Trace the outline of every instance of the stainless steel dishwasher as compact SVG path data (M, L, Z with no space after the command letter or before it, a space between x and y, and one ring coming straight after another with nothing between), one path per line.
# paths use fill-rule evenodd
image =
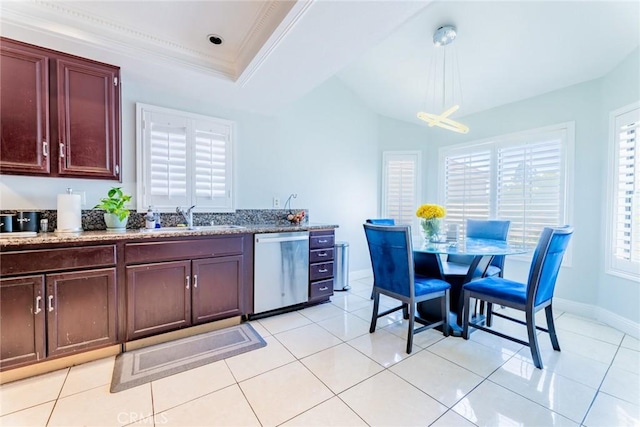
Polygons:
M254 314L262 313L294 305L308 301L309 243L309 232L299 232L269 233L256 234L254 240Z

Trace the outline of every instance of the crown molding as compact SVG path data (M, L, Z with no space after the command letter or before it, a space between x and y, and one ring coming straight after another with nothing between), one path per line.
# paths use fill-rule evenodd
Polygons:
M237 74L234 60L224 59L207 54L180 44L159 38L133 28L127 27L112 21L96 17L82 11L68 7L65 3L36 0L32 2L2 2L0 18L0 22L82 43L101 46L131 56L139 57L141 53L149 58L212 74L227 80L236 80Z
M315 2L317 0L298 0L272 33L267 40L246 66L241 70L236 82L241 87L245 86L280 44L289 34L291 31Z

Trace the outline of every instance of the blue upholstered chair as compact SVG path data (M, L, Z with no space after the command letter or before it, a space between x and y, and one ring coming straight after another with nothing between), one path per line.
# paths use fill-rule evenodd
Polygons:
M390 218L373 218L371 219L366 219L366 223L378 225L395 225L395 220Z
M412 352L413 334L442 325L445 337L449 334L448 314L449 310L449 293L450 285L445 281L435 278L426 277L415 274L410 226L396 226L363 224L370 254L374 277L374 303L370 328L370 333L375 333L377 319L401 309L408 312L407 354ZM429 322L419 317L416 312L416 303L441 297L443 318L439 321ZM381 294L400 301L402 305L379 313L379 302ZM414 322L419 322L422 326L414 330Z
M468 219L466 222L466 237L473 238L480 238L507 241L510 224L510 220L486 220ZM455 278L449 276L457 276L462 279L466 276L469 266L472 262L474 257L466 255L448 255L447 260L443 265L445 279L451 279L455 280ZM496 276L503 277L504 262L505 256L495 256L483 274L485 276Z
M470 326L530 347L534 365L541 370L543 365L540 355L536 331L540 330L548 333L554 350L561 351L556 334L552 310L552 300L557 277L559 272L563 256L573 233L573 228L568 226L554 228L544 228L534 253L527 283L521 283L494 276L470 282L463 286L464 300L464 311L463 338L468 339ZM471 324L469 318L469 306L471 298L489 303L488 320L492 315L507 319L527 326L528 342L523 341L478 324ZM497 304L525 312L525 322L498 312L493 312L491 304ZM535 324L535 313L544 308L548 327L543 328Z
M384 225L391 226L395 225L395 220L391 218L369 218L371 219L366 219L366 223L370 224L379 225ZM374 295L373 288L371 294L370 299L372 299L373 301Z

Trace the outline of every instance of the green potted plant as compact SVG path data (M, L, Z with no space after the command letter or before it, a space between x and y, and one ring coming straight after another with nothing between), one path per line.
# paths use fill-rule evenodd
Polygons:
M124 205L131 200L131 196L124 193L120 187L113 187L107 192L107 197L100 199L100 202L93 209L101 209L105 211L104 215L104 219L108 230L122 230L126 228L130 211Z

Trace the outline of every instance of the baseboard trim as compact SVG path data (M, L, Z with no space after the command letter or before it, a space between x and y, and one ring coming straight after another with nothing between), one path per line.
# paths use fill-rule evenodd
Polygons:
M96 350L92 350L51 360L46 360L22 367L7 370L0 373L0 384L3 384L47 373L77 365L101 359L119 354L122 349L120 344L118 344Z
M637 339L640 339L640 324L605 309L591 305L560 298L554 298L553 303L554 307L558 310L596 320L621 331Z

